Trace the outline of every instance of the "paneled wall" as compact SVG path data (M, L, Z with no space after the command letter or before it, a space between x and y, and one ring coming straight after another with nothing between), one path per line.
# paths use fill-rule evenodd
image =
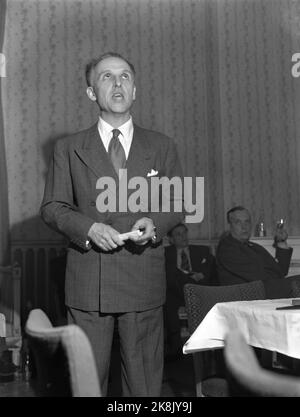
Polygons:
M299 185L300 179L300 120L299 115L300 81L291 76L291 55L300 50L299 39L300 0L8 0L4 50L7 58L7 74L2 88L8 168L10 217L13 241L57 240L59 236L47 228L39 219L38 212L43 192L46 169L54 141L65 134L87 127L97 119L97 109L85 96L84 66L88 59L108 50L116 50L126 55L135 64L137 71L137 99L134 110L135 121L145 127L162 131L175 139L186 176L205 176L205 215L203 223L191 227L191 238L214 239L225 227L224 214L233 204L243 204L250 208L256 221L263 216L270 234L277 217L285 217L290 235L300 235Z

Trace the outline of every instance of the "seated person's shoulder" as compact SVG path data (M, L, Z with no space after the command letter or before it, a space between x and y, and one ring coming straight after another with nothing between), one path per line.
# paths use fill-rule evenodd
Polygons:
M217 246L217 250L220 250L218 249L222 248L232 245L230 244L234 244L234 240L231 235L229 231L226 231L222 233L219 239Z
M243 251L241 243L236 239L232 237L230 233L229 232L227 233L223 233L220 239L216 248L216 257L217 261L221 259L225 259L228 257L232 258L234 256L238 256L236 255L240 254L241 250Z
M232 239L232 237L230 231L227 230L225 231L220 235L219 239L219 243L223 242L224 240L225 242Z

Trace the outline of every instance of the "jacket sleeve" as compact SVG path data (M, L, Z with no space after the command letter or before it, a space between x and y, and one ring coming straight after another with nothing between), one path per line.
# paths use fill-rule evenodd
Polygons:
M176 148L175 144L169 139L168 145L165 157L163 163L165 171L165 176L170 180L175 177L179 177L181 179L182 189L182 195L180 196L175 195L173 187L170 187L170 191L169 195L164 195L163 198L169 200L164 202L170 205L170 209L168 212L164 212L161 210L158 212L153 212L149 213L149 217L153 220L154 225L156 228L157 239L158 241L162 239L172 227L173 227L184 220L185 212L184 214L183 185L183 176L180 162ZM180 211L175 211L176 203L178 207L182 207Z
M284 249L282 248L277 247L276 250L276 258L278 261L279 266L284 276L288 274L290 263L293 251L293 248Z
M192 266L192 270L196 272L202 272L206 278L208 282L212 276L213 272L214 273L213 269L214 265L214 257L210 252L210 250L208 246L198 245L190 245L190 255Z
M219 275L219 279L222 280L222 274L230 275L234 278L238 278L244 281L249 282L259 280L264 280L264 269L262 261L257 257L254 258L233 245L229 243L221 241L218 247L216 255L217 266Z
M73 193L73 189L68 148L64 140L59 140L55 146L53 155L47 175L44 196L42 203L40 212L43 219L50 227L64 235L72 242L79 246L84 250L88 250L90 247L87 243L87 234L91 226L96 221L81 213L76 205L76 199Z

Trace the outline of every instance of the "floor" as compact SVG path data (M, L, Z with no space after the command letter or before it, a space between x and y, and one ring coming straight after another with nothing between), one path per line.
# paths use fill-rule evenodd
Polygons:
M176 361L165 365L164 379L162 389L161 397L196 397L194 379L193 363L193 359L191 355L186 355L181 359Z
M184 355L175 361L165 363L161 397L188 397L195 396L194 382L193 359L191 355ZM117 348L113 349L108 392L108 397L121 396L120 373L120 361Z
M161 397L191 397L195 396L194 385L193 362L191 355L182 355L182 357L175 361L165 363L164 375L162 389ZM25 381L23 375L18 374L13 381L0 381L0 397L34 397L34 393L31 386L30 381ZM108 392L108 397L121 397L120 374L120 361L118 353L118 347L115 343L113 347Z
M193 363L193 359L191 355L183 355L180 359L165 364L164 374L161 397L195 397ZM30 381L25 381L23 374L18 374L13 381L0 381L0 397L35 397ZM121 397L120 374L120 362L116 346L112 353L112 358L108 392L108 397ZM284 373L300 375L300 367L298 362L298 368L291 372L291 358L288 358L281 355L276 359L281 361L279 365L277 363L275 371L279 373Z

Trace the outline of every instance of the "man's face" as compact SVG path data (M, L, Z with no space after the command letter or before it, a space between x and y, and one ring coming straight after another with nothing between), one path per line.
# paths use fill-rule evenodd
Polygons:
M188 246L188 232L184 226L179 226L172 231L171 242L172 244L176 246L176 248L183 248Z
M243 242L244 241L248 241L251 235L252 226L251 219L250 215L247 210L239 210L241 211L236 211L230 214L230 231L232 236L238 240Z
M90 86L87 91L89 98L95 101L96 99L102 112L102 116L105 120L105 115L118 115L129 116L129 112L135 97L136 88L134 82L134 75L129 66L123 59L116 57L108 57L98 63L98 64L91 73L91 81L92 89Z

